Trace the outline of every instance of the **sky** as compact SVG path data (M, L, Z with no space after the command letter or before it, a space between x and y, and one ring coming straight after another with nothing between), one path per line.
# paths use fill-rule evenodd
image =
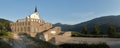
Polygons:
M15 22L18 19L24 18L33 13L34 11L35 6L37 6L40 16L40 18L45 20L47 22L54 23L52 24L56 23L69 24L73 25L74 24L80 23L96 18L104 16L113 15L120 15L120 0L0 0L0 18L2 18L10 20Z

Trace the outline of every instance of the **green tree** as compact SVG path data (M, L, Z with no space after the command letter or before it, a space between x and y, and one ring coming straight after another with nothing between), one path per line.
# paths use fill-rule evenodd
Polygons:
M76 37L80 36L80 32L72 32L72 37Z
M87 34L87 26L85 25L82 26L82 31L80 31L84 34Z
M7 36L8 35L6 31L4 30L0 30L0 36Z
M108 36L111 37L115 37L116 32L116 28L112 25L109 25L108 28Z
M92 32L90 33L96 35L100 34L100 28L98 24L96 24L93 28Z

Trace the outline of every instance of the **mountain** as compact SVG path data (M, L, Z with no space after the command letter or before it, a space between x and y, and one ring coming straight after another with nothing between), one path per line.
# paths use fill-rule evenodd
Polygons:
M10 25L9 24L13 21L11 21L4 19L0 18L0 30L3 30L10 31L10 26L9 28Z
M69 31L67 30L74 31L81 32L81 27L84 25L86 25L88 30L88 32L92 30L92 29L95 25L99 25L101 32L105 33L106 31L107 33L108 25L112 24L110 25L113 25L115 28L116 26L117 32L120 32L120 15L115 15L117 16L113 15L110 15L112 16L106 16L93 19L82 23L80 23L73 25L62 24L58 23L53 25L56 26L61 26L63 31ZM66 28L66 29L65 30L65 28Z
M73 25L61 24L62 23L57 23L52 25L54 26L52 27L59 26L63 29L60 30L64 31L67 31L71 29Z

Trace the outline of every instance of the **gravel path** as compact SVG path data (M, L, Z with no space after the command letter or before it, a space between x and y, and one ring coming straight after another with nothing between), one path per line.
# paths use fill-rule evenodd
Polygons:
M63 41L62 40L58 42L60 43L58 44L65 43L90 43L88 44L94 43L98 43L103 42L107 43L110 47L111 48L120 48L120 38L91 38L79 37L70 37L69 40Z

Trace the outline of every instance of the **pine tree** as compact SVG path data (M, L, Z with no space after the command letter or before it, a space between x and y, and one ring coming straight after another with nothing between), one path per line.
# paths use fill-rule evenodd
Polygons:
M82 31L80 31L84 34L87 34L87 26L85 25L82 26Z
M90 33L96 35L100 34L100 29L98 24L96 24L93 28L92 32Z
M109 25L108 28L108 36L110 37L114 37L116 33L116 28L112 26L114 25Z

